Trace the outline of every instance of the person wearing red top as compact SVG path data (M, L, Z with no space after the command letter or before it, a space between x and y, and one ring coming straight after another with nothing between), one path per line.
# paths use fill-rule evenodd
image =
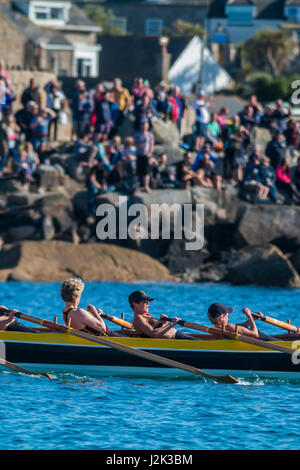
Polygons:
M293 202L298 203L300 202L300 194L295 186L292 181L292 173L288 161L286 157L281 160L283 161L276 167L276 185L279 189L283 189L287 191L289 195Z

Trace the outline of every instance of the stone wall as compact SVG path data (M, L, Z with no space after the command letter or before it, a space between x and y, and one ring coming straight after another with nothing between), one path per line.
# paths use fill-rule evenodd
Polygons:
M7 18L2 14L0 16L0 58L5 61L6 65L9 67L14 67L18 66L23 68L25 64L24 49L27 42L27 38L13 26Z

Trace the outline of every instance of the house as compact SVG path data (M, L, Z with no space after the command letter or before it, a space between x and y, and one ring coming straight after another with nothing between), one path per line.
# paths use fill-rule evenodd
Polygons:
M125 32L136 35L155 36L160 36L174 31L173 25L174 21L180 19L187 22L198 23L204 25L210 0L76 0L76 3L81 6L88 4L94 4L113 11L115 17L112 21L113 24L121 28Z
M50 70L60 77L68 76L77 77L97 77L99 68L99 54L101 47L97 42L97 35L101 30L75 5L68 1L54 0L17 0L7 4L0 3L0 55L9 68L33 68L39 70ZM10 44L9 49L6 44Z
M130 87L134 79L139 76L150 81L151 86L155 86L163 79L178 85L185 94L191 93L199 81L200 71L200 60L202 43L199 37L170 37L167 47L167 51L163 52L160 42L157 37L121 36L101 36L101 43L102 47L100 71L99 77L101 81L111 81L116 77L120 77L126 86ZM204 83L203 89L208 93L212 93L221 89L230 88L231 78L213 57L209 50L205 48L204 60L205 64ZM164 70L167 60L167 70Z
M236 47L250 39L256 32L262 29L287 29L293 34L294 30L299 30L300 18L300 0L211 0L206 25L208 40L215 56L219 58L219 63L228 64L234 60Z

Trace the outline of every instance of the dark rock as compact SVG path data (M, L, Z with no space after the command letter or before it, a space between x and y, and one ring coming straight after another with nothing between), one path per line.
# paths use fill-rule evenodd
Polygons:
M10 243L23 240L34 240L38 238L39 238L39 234L37 231L37 227L34 225L23 225L25 226L20 225L20 226L10 228L6 233L4 237L4 241Z
M271 286L294 287L300 286L300 278L292 264L284 254L276 246L269 244L264 245L252 246L242 249L233 254L231 262L228 265L228 271L224 280L236 285L253 284Z
M64 182L64 176L61 171L54 167L55 166L50 165L40 164L38 168L37 172L39 180L39 186L43 188L48 191L50 191L57 187L62 186Z
M161 259L164 263L169 269L172 274L176 274L185 272L188 270L190 271L196 268L199 270L202 265L209 255L209 253L206 248L196 251L186 250L186 246L187 240L183 239L181 240L172 240L165 256Z
M300 275L300 247L298 247L294 254L292 256L290 260L295 268Z
M282 206L268 205L254 206L248 205L240 208L240 212L237 217L237 227L235 237L241 246L250 245L259 245L267 243L272 243L277 245L283 252L292 252L300 243L300 207L294 206Z

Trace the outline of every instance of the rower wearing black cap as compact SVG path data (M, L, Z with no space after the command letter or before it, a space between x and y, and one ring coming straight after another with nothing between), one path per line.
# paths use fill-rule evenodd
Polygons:
M246 336L260 339L266 341L272 340L271 337L258 330L250 310L249 308L244 308L243 311L248 320L241 325L237 324L228 324L228 314L233 312L233 307L227 307L220 303L214 303L210 305L208 312L208 317L211 322L218 328L224 328L228 331L232 332ZM263 316L262 312L258 312L257 315Z
M168 323L163 320L165 316L162 314L160 320L154 318L148 313L150 302L154 300L154 298L147 296L144 291L134 291L129 296L128 301L134 313L132 322L135 329L140 337L146 337L164 339L186 339L191 340L198 339L182 333L173 328L173 327L181 318L175 317Z

